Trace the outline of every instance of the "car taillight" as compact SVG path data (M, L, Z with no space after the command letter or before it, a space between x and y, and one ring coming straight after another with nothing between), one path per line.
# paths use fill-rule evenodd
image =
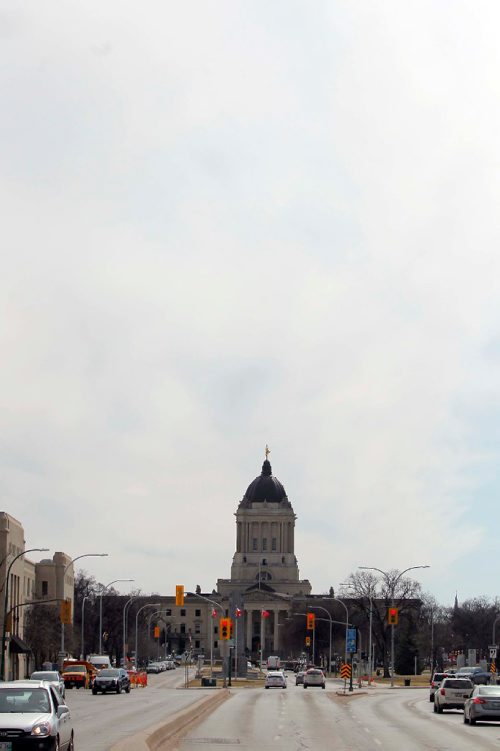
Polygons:
M444 696L445 694L445 689L443 688L440 689L440 694Z
M477 697L474 698L472 703L477 704L485 704L486 702L486 700L481 698L477 696Z
M435 688L436 685L434 681L432 681L431 684L431 688Z

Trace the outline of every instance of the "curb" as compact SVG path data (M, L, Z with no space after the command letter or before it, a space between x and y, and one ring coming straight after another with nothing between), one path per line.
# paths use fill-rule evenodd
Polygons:
M197 700L194 704L175 713L168 721L146 729L127 738L122 739L111 746L110 751L161 751L166 743L193 723L202 719L219 705L229 698L230 694L228 690L222 690L213 695Z

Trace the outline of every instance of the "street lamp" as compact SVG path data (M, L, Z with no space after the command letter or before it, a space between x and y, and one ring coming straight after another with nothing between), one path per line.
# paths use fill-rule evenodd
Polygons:
M123 656L123 665L125 668L126 659L125 661L128 630L128 616L127 609L130 604L136 599L140 597L138 594L129 598L125 604L123 610L123 650L122 648Z
M345 664L348 660L347 655L347 648L349 621L349 612L347 607L345 603L341 600L337 598L333 597L325 597L321 599L332 601L335 601L341 604L344 608L346 612L345 631Z
M71 565L76 561L82 558L87 557L107 557L109 553L101 553L97 554L83 554L76 557L71 560L67 565L64 570L62 580L62 600L64 600L64 591L65 577L68 570ZM61 655L65 655L65 623L61 621Z
M9 578L11 569L16 560L27 553L32 552L46 552L50 550L46 548L34 548L25 550L15 556L9 565L6 576L5 585L4 611L3 612L2 641L2 651L0 665L0 677L3 681L5 678L5 661L6 639L6 624L8 607Z
M224 609L219 603L204 596L195 592L187 592L187 595L197 597L220 609L223 617L224 615ZM212 681L213 675L213 627L211 619L210 622L210 677ZM223 673L223 687L226 687L226 671L224 668Z
M84 629L85 613L84 609L86 600L90 599L90 595L85 595L82 600L81 621L81 660L85 660L84 641Z
M139 667L138 664L138 617L140 612L146 608L151 607L157 607L155 608L161 607L161 603L147 603L140 608L139 608L136 614L136 618L135 641L135 666L137 671Z
M419 565L415 566L412 566L405 569L394 579L390 585L391 597L391 607L394 608L394 594L396 585L403 575L409 571L417 569L422 569L429 568L429 565ZM391 687L394 687L394 674L395 670L394 659L394 624L391 624ZM358 568L364 570L372 570L381 573L387 582L389 582L389 573L382 570L376 567L359 566Z
M373 670L373 658L372 631L373 609L373 602L371 588L370 586L369 592L367 596L369 600L370 605L369 618L369 662L369 686L372 682ZM352 584L348 582L340 582L341 586L352 587Z
M332 636L333 620L331 615L327 609L321 606L310 605L309 608L312 609L319 609L323 611L328 615L330 622L329 646L329 654L328 673L330 676L331 672L332 648ZM314 649L313 651L313 664L314 662Z
M116 579L104 586L102 586L99 594L100 602L100 609L99 632L99 654L102 655L102 597L103 593L107 588L116 583L121 582L131 582L136 581L133 579Z

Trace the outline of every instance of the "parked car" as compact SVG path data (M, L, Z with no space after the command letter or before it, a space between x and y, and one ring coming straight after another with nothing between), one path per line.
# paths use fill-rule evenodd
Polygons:
M285 674L281 671L269 671L266 676L265 681L265 688L268 689L272 687L276 687L286 689L287 685Z
M58 671L35 671L30 675L30 680L35 680L39 681L42 680L55 687L59 692L62 698L66 697L65 696L65 686L64 681L61 675Z
M27 681L4 682L0 684L0 726L2 730L2 744L5 748L60 749L60 751L74 751L74 732L70 711L57 691L48 682L28 680ZM21 733L25 739L19 745L17 740Z
M305 671L299 671L296 675L296 685L303 685L304 681L304 677Z
M472 693L474 686L471 680L464 678L450 677L444 679L435 693L434 700L434 712L438 713L442 713L444 709L463 709L465 702Z
M433 703L435 692L444 678L451 676L448 672L435 672L432 677L430 683L430 690L429 701Z
M324 690L326 685L325 676L322 670L318 668L310 668L305 672L303 682L304 689L313 686L319 686Z
M468 678L476 685L482 684L485 685L490 683L491 679L491 675L488 671L484 671L480 666L471 666L467 667L465 666L456 671L456 677Z
M127 671L121 668L109 668L100 671L94 680L92 692L95 696L99 692L105 693L110 692L114 692L120 694L123 690L127 693L130 693L130 679Z
M477 685L474 689L470 697L465 701L464 708L464 723L474 725L478 722L487 721L500 721L500 686L493 686Z

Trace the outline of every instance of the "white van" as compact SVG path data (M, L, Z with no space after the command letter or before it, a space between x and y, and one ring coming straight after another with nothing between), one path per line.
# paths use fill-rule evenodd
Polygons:
M105 668L112 668L110 657L106 655L88 655L88 661L99 671Z
M280 660L279 656L269 656L267 659L267 669L276 671L280 670Z

